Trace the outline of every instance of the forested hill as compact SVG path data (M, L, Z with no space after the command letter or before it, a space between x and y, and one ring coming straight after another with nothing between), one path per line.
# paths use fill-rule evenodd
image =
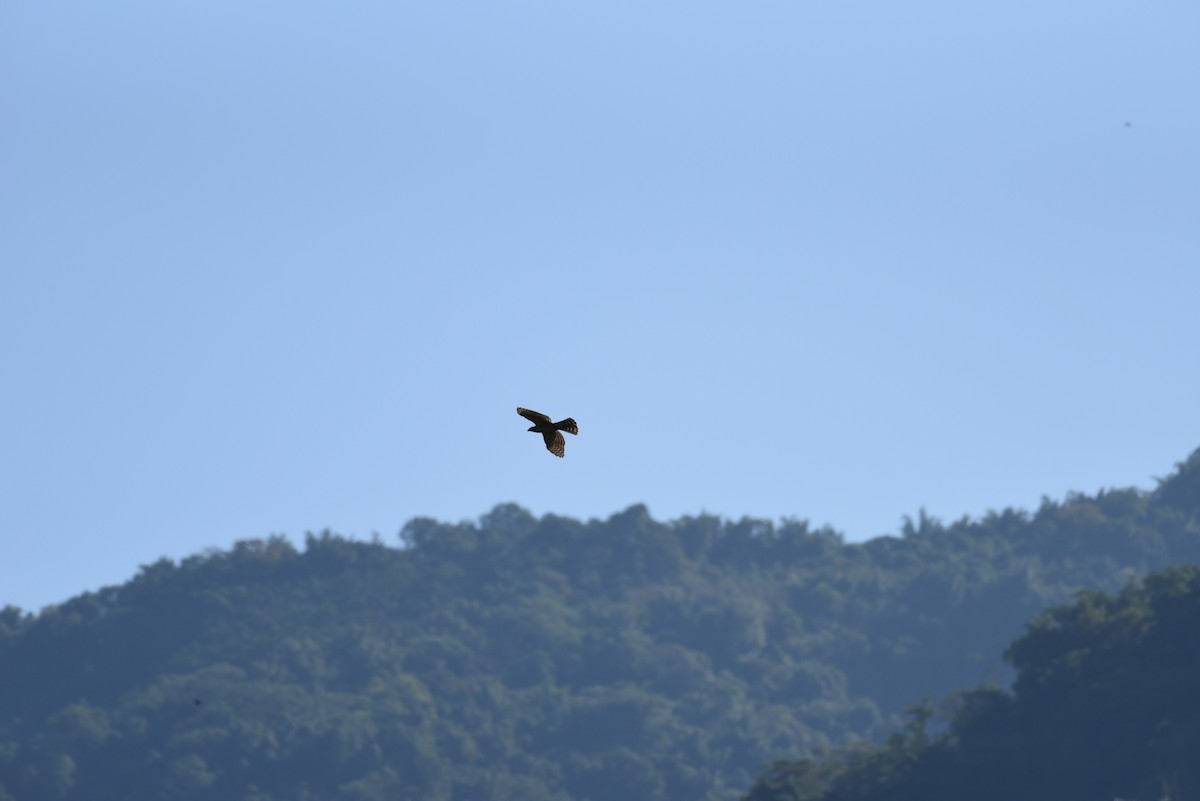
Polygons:
M930 731L931 704L915 706L908 726L881 746L855 748L817 760L783 761L773 766L756 784L745 801L1013 801L1067 801L1122 798L1150 801L1197 801L1200 790L1200 568L1187 565L1156 574L1114 596L1087 592L1074 603L1037 616L1007 654L1019 671L1012 696L993 686L951 696L946 703L950 725L938 734Z
M1154 492L1112 491L946 525L923 516L901 536L852 545L802 523L696 517L658 523L641 507L587 523L501 505L473 525L414 519L402 531L405 548L314 535L300 553L284 539L241 542L231 550L149 565L128 584L84 595L32 618L8 608L0 619L0 799L200 799L253 801L323 799L591 799L731 799L746 791L764 762L859 737L883 738L914 700L1000 678L999 656L1031 615L1084 589L1117 590L1133 576L1180 562L1200 562L1200 450Z

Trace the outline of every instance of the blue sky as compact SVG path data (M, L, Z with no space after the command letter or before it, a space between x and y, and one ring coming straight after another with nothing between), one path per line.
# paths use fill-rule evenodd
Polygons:
M518 3L15 2L0 4L0 493L0 601L34 609L130 577L139 565L253 537L321 530L391 539L409 517L476 518L501 501L578 517L603 517L642 501L661 519L702 512L828 522L854 540L891 532L920 507L947 519L1108 486L1150 486L1200 444L1197 300L1200 296L1200 7L1193 2ZM548 455L514 410L518 404L580 421L564 461Z

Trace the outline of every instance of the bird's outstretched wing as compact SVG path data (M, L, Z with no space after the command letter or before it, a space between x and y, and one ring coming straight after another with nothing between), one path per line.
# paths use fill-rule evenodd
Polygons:
M541 413L520 407L517 407L517 413L521 416L535 423L550 422L551 418L548 416Z
M547 450L561 458L565 456L565 439L560 431L548 431L543 433L543 436Z

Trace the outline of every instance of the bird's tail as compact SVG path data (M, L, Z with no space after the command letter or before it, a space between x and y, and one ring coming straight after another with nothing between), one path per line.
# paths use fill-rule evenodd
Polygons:
M574 435L578 435L578 427L576 421L572 418L568 418L553 424L555 429L568 432Z

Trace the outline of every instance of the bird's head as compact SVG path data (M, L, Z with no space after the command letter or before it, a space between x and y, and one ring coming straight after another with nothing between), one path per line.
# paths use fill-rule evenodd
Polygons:
M529 432L535 432L536 430L536 426L531 426L526 430Z

